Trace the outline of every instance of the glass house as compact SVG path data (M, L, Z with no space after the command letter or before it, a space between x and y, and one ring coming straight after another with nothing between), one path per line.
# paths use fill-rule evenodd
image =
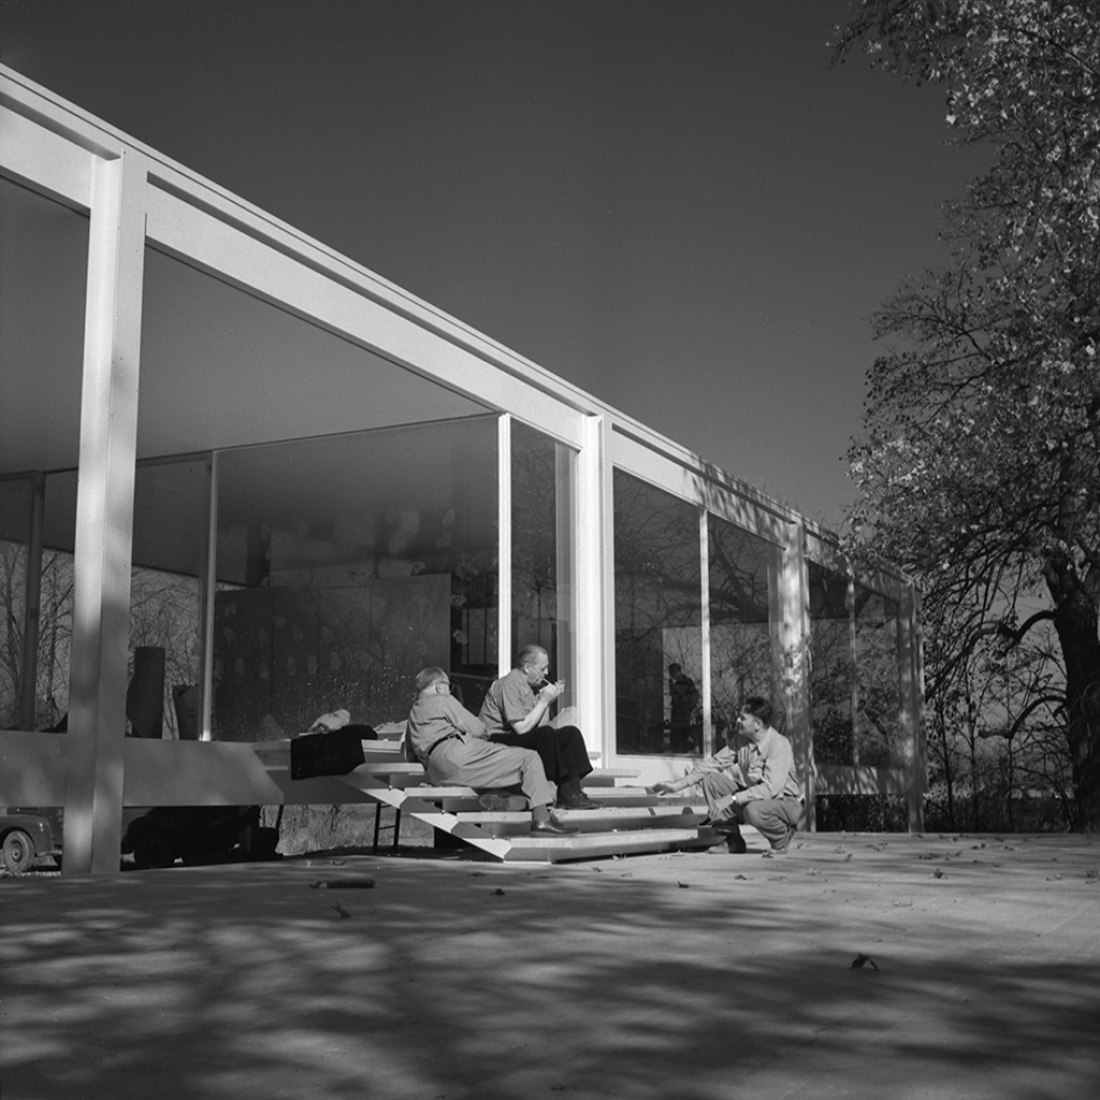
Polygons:
M116 871L123 806L240 802L250 783L249 744L302 731L315 716L340 706L371 725L403 720L417 669L443 665L471 710L524 643L542 643L568 688L564 701L603 766L633 768L645 784L682 772L692 760L721 746L743 696L769 696L796 748L812 824L815 797L842 792L907 795L911 828L920 828L924 771L916 591L902 575L850 576L828 532L608 405L8 69L0 69L0 646L0 805L65 807L65 869Z

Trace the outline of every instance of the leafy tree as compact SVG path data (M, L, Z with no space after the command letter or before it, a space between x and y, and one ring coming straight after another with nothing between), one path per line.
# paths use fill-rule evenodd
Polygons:
M861 47L884 67L919 82L939 82L946 91L946 120L961 144L980 144L990 152L990 166L946 212L951 263L904 286L877 316L876 333L891 343L871 370L864 439L854 444L849 458L862 497L851 515L851 552L888 557L906 566L923 586L934 619L953 606L953 644L930 671L946 683L952 670L992 638L1005 654L1043 623L1052 623L1064 674L1064 729L1070 755L1078 826L1100 828L1100 507L1100 378L1096 354L1100 336L1100 2L1087 0L864 0L839 38L840 58Z

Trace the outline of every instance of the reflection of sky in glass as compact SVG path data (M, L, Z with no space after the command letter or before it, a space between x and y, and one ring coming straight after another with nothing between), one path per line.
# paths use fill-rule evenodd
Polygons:
M558 671L557 636L568 607L559 607L558 580L556 443L523 423L514 422L511 429L512 529L512 648L515 652L527 644L540 644L550 655L552 668Z

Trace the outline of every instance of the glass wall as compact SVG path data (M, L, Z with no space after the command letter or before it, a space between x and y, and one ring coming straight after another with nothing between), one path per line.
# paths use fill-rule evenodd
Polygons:
M541 645L551 657L551 676L567 679L567 693L562 699L563 706L570 702L569 687L572 665L573 641L568 528L575 456L571 449L516 421L511 428L512 539L512 599L511 640L515 652L527 644Z
M903 738L904 725L901 720L901 699L899 655L899 607L895 601L856 583L853 594L854 633L856 680L855 761L861 765L878 766L903 765L908 756Z
M196 739L201 733L202 633L203 591L209 511L209 458L201 456L139 465L136 472L130 607L130 676L127 706L130 733L136 736Z
M36 628L37 616L28 615L28 553L31 534L34 483L29 477L0 481L0 618L0 729L32 728L33 718L28 712L26 683L26 649L28 632Z
M733 727L740 705L747 696L759 696L771 700L777 714L783 714L783 700L777 696L782 680L781 672L782 654L777 627L769 611L774 604L781 553L777 546L712 515L708 523L709 559L709 610L711 653L711 711L715 748L721 748Z
M75 470L51 473L44 478L43 539L40 578L38 645L36 667L36 729L63 729L67 727L73 611L73 550L75 535L77 476Z
M4 620L0 647L0 727L48 729L62 720L68 708L68 657L71 626L72 532L75 525L75 474L43 476L43 472L75 468L78 461L88 239L88 217L9 180L0 178L0 571L0 613ZM45 480L47 490L67 481L72 490L55 493L44 530L41 599L39 604L37 562L30 560L33 498Z
M811 671L810 676L811 720L815 762L819 764L855 764L855 749L853 733L853 709L855 690L855 674L850 595L847 576L811 561L808 566L811 642Z
M620 754L691 752L697 750L697 724L693 716L686 724L678 723L677 742L673 743L671 665L680 665L687 675L699 675L702 650L702 611L699 509L618 469L614 471L615 669L616 695L616 748Z
M908 756L902 712L899 639L899 603L819 564L809 562L812 666L811 683L812 716L815 760L820 764L857 765L880 767L905 764Z
M213 653L213 736L221 739L253 741L306 730L318 715L345 707L354 721L374 725L403 720L411 702L413 677L426 664L446 667L464 706L477 710L483 688L497 672L497 419L481 418L261 446L217 456L217 539Z

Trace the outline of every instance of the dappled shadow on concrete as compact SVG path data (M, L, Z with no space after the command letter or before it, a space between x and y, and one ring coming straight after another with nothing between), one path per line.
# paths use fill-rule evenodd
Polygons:
M3 1030L0 1045L0 1094L5 1100L159 1096L277 1100L306 1096L499 1100L542 1095L666 1098L873 1096L1038 1098L1095 1095L1100 1091L1096 1037L1100 1023L1100 890L1087 875L1094 851L1013 865L1002 849L876 846L820 839L786 862L696 854L549 868L357 857L146 872L101 879L29 879L3 882ZM850 966L861 951L877 965Z

